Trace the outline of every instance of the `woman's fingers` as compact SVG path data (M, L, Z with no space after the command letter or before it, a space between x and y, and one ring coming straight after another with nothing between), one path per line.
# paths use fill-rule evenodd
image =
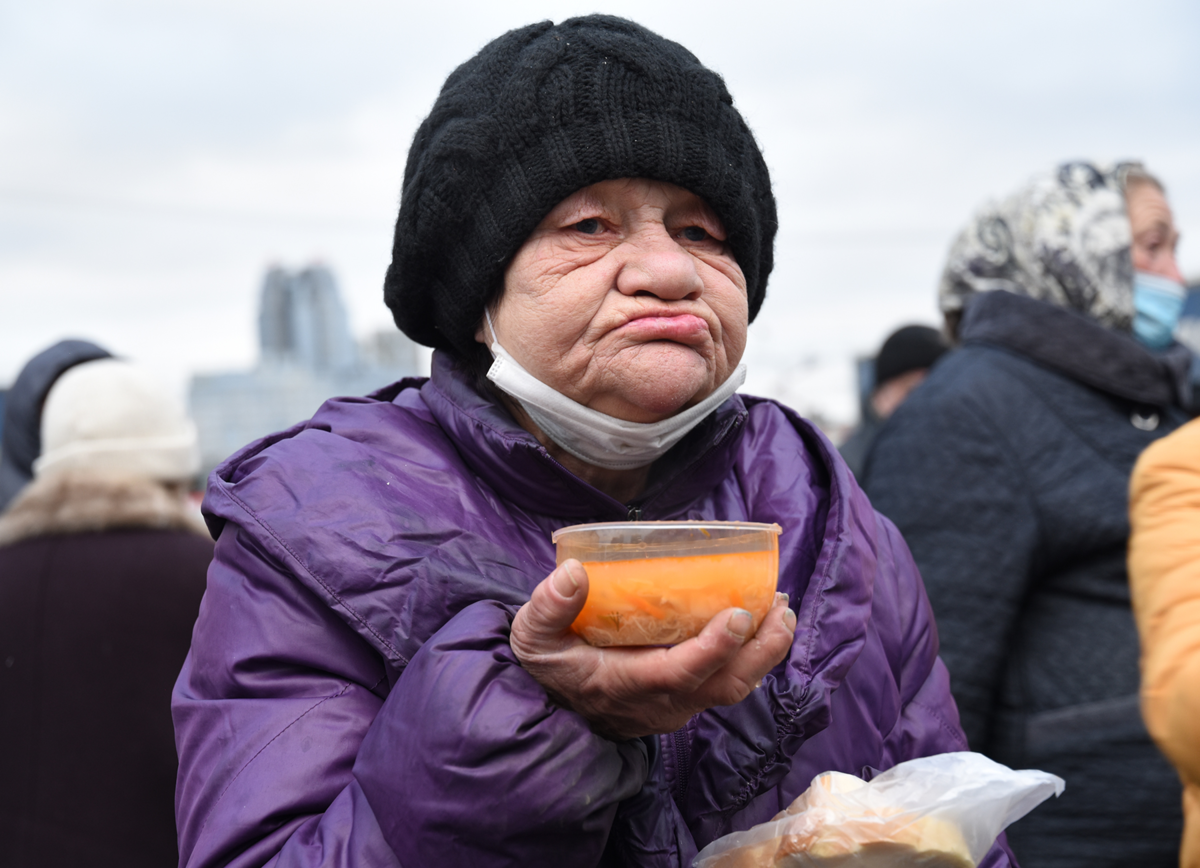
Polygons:
M707 682L697 698L708 706L733 704L742 700L758 685L762 678L785 658L792 644L796 623L795 614L788 608L786 598L768 612L754 637L745 644L728 664Z
M571 559L561 564L545 579L536 586L529 601L517 612L512 625L511 642L519 657L524 653L532 654L556 650L562 647L564 635L583 608L588 592L588 580L585 568L577 560Z
M587 597L587 571L576 561L570 559L539 584L514 619L510 642L519 660L559 703L583 715L600 731L616 739L672 731L697 712L716 705L728 705L740 701L786 656L794 635L795 617L788 609L786 595L780 595L755 633L751 614L735 607L717 614L697 637L670 648L593 648L569 630Z
M609 675L620 671L622 688L615 694L623 697L621 721L608 721L609 728L629 736L672 731L696 713L713 706L734 704L744 699L770 670L786 657L794 636L795 616L788 608L786 595L780 595L754 635L746 638L753 622L742 609L729 609L714 617L698 637L669 649L624 649L627 654L609 658ZM639 695L645 698L640 703L629 701Z
M697 691L714 675L725 667L734 659L753 631L753 617L750 612L739 608L731 608L721 612L712 618L699 635L662 652L660 657L650 666L640 667L639 674L643 680L639 687L658 693L691 694Z

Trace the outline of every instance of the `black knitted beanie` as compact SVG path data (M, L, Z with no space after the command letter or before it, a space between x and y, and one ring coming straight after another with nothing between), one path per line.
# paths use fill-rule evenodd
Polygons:
M547 213L569 194L596 182L623 177L640 177L673 183L702 197L721 217L733 253L747 280L751 321L759 311L772 265L777 216L768 171L759 149L719 75L703 66L688 50L626 19L595 14L555 24L544 22L507 32L450 74L430 113L418 130L409 153L384 296L399 328L417 342L471 356L475 332L486 304L499 295L508 262Z

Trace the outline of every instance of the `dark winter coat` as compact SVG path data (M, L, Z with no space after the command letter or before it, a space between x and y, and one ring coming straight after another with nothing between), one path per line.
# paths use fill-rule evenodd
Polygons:
M212 475L204 509L219 540L190 654L176 687L174 709L181 763L178 817L184 865L465 866L683 866L714 837L770 818L827 768L853 772L964 746L920 578L896 529L874 512L829 443L814 428L772 401L734 396L657 463L639 507L645 519L720 519L780 523L780 587L789 593L799 622L791 654L744 702L703 712L677 733L616 743L595 734L581 716L557 706L516 660L508 642L511 617L555 564L551 531L574 522L625 519L629 509L566 471L495 402L481 394L439 352L431 381L407 380L367 398L331 400L309 422L249 446ZM984 864L1007 865L1008 855L997 845Z
M170 714L171 687L186 655L213 547L183 506L154 483L138 480L94 479L71 471L37 479L24 490L0 521L0 785L0 866L7 868L73 868L80 865L161 868L178 862L173 807L177 763Z
M839 452L854 476L860 480L875 441L885 422L872 412L864 412L860 422L842 444L838 447Z
M1176 862L1181 819L1180 783L1149 739L1138 713L1138 643L1126 574L1127 490L1133 463L1145 446L1184 422L1186 351L1154 356L1129 338L1068 310L999 290L974 297L960 326L963 349L942 359L921 387L891 418L875 444L863 482L875 506L899 526L920 568L937 618L946 663L971 747L1014 767L1037 767L1064 777L1067 792L1009 829L1010 842L1025 868L1048 866L1173 866Z

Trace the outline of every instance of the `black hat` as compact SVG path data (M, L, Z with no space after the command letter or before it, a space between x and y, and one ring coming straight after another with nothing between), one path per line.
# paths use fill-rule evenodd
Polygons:
M939 330L927 326L911 325L900 328L886 339L875 360L875 386L883 385L886 381L910 371L931 367L949 348Z
M759 312L772 264L777 218L768 171L759 149L719 75L703 66L690 52L632 22L617 17L594 15L554 24L548 21L507 32L450 74L429 115L418 130L409 153L384 296L399 328L417 342L470 355L484 306L498 295L507 263L547 213L568 195L593 183L627 176L671 182L702 197L722 219L732 251L747 280L750 320Z
M69 339L59 342L41 352L28 361L7 393L3 412L2 439L0 443L0 511L4 510L12 500L33 478L33 463L42 452L41 427L43 405L51 388L63 373L75 366L86 362L111 357L108 351L88 341Z

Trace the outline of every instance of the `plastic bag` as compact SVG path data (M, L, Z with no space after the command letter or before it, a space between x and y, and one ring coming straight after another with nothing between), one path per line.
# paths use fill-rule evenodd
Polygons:
M1035 770L1014 771L977 753L957 751L903 762L867 781L840 772L827 772L815 777L809 789L769 822L721 837L704 848L693 861L693 868L812 868L823 865L841 868L975 868L1001 831L1051 796L1063 793L1064 781L1055 775Z

